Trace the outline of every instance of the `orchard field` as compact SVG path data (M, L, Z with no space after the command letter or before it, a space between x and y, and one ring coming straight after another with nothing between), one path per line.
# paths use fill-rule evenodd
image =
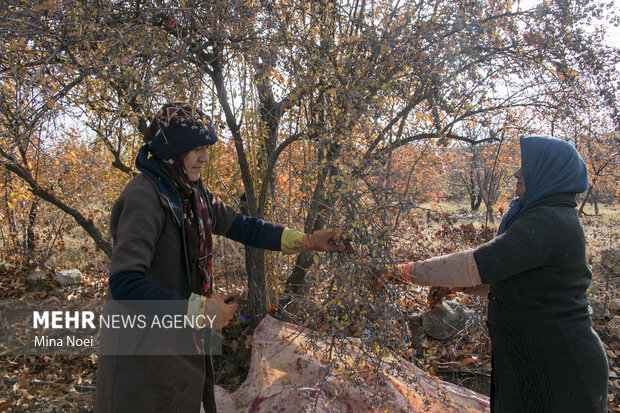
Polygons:
M427 289L377 284L376 273L398 264L471 248L492 238L514 192L514 173L520 165L519 136L546 135L572 143L587 164L590 188L577 198L588 245L588 259L594 275L590 291L595 327L604 342L610 361L609 411L616 411L620 402L620 312L618 269L609 250L619 248L620 151L619 50L608 43L605 31L620 18L614 2L520 1L333 0L225 1L171 0L163 8L158 1L9 0L2 2L0 74L0 300L101 300L106 293L111 242L108 225L112 204L137 172L134 162L150 120L164 103L184 100L212 117L220 141L210 147L210 162L202 170L203 182L222 200L247 215L309 233L327 227L337 227L355 239L355 253L340 255L305 252L292 256L239 246L224 238L215 239L215 284L221 291L236 291L240 298L239 316L225 331L224 356L217 358L217 382L228 391L238 388L247 376L254 328L267 316L298 325L341 345L354 336L372 361L392 354L406 359L433 375L486 394L489 382L489 342L484 323L485 300L460 294L448 300L468 315L448 339L433 339L423 325ZM97 356L0 356L0 411L88 411L92 406ZM58 271L79 269L79 282L59 285ZM355 371L345 371L348 383L362 383ZM329 365L338 365L338 344Z

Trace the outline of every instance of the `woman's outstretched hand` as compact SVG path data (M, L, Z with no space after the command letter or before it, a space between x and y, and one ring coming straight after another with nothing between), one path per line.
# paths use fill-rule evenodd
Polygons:
M369 266L368 278L370 282L371 288L375 291L381 290L387 283L410 283L412 282L410 274L411 268L415 263L407 263L405 264L398 264L391 268L384 268L378 269L370 265Z
M209 296L207 300L211 300L221 306L221 316L222 318L219 324L216 320L216 327L221 328L226 326L234 316L237 310L238 305L236 299L236 293L222 293L216 292Z
M312 251L335 252L355 252L352 243L353 239L352 235L344 233L338 229L332 228L315 231L313 234L305 234L302 239L301 247L302 251Z

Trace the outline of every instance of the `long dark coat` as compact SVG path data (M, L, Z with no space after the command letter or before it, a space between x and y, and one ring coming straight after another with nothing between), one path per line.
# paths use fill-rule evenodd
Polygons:
M474 255L483 283L491 285L488 313L488 323L493 355L492 412L606 412L608 369L606 356L599 338L592 328L586 293L591 280L591 272L587 264L584 234L576 211L575 193L564 193L547 197L530 206L509 222L504 233L475 250Z
M129 183L114 205L111 215L111 230L113 246L110 268L111 275L129 271L141 272L159 287L177 291L183 298L187 298L200 280L190 280L182 230L171 211L168 199L161 194L153 182L141 173ZM201 355L187 356L99 356L95 409L96 413L121 412L199 412L204 388L208 392L212 392L213 373L209 357ZM225 234L238 213L209 194L211 213L215 219L214 234ZM213 400L213 394L205 394L205 400Z

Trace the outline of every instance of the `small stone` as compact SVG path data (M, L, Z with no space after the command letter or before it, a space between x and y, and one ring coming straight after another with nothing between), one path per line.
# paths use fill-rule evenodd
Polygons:
M620 298L616 298L612 300L610 306L613 311L620 311Z
M29 275L26 279L26 283L30 285L35 285L43 282L45 278L45 274L43 272L39 271L35 271Z
M82 273L76 269L69 270L61 270L57 272L54 279L62 286L66 286L82 282L81 281Z
M609 248L601 252L601 266L612 275L620 276L620 248Z
M589 301L589 308L592 319L598 320L603 319L611 317L610 316L609 310L601 303L597 300L592 297Z
M612 320L609 323L609 327L611 331L611 335L617 339L618 340L620 340L620 316L614 316Z
M12 264L4 262L5 263L0 263L0 272L7 272L15 270L16 267Z
M448 339L452 337L465 328L467 322L473 315L473 311L465 307L456 301L443 301L441 305L435 307L435 308L424 313L422 317L422 321L424 332L430 337L441 340Z

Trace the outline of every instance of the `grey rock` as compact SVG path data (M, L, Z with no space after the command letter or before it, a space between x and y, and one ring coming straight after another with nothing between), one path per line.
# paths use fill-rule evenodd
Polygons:
M619 276L620 274L620 248L616 247L617 248L609 248L602 251L601 256L601 266L612 275Z
M37 285L38 283L42 283L45 279L45 275L43 272L39 271L35 271L29 275L26 279L26 283L30 285Z
M620 316L615 316L609 323L609 327L611 331L611 335L617 339L618 340L620 340Z
M425 333L429 336L433 338L442 340L451 338L457 333L465 328L467 322L473 315L473 311L465 307L461 304L455 301L443 301L441 305L424 313L422 317L422 325Z
M5 272L15 270L16 267L12 264L4 262L5 263L0 263L0 271Z
M55 273L55 279L61 286L66 286L74 284L82 282L81 281L82 274L79 270L75 269L69 270L61 270Z
M608 318L611 316L609 310L600 302L593 298L589 298L589 308L592 319L598 320Z
M613 311L620 311L620 298L616 298L611 300L610 306Z

